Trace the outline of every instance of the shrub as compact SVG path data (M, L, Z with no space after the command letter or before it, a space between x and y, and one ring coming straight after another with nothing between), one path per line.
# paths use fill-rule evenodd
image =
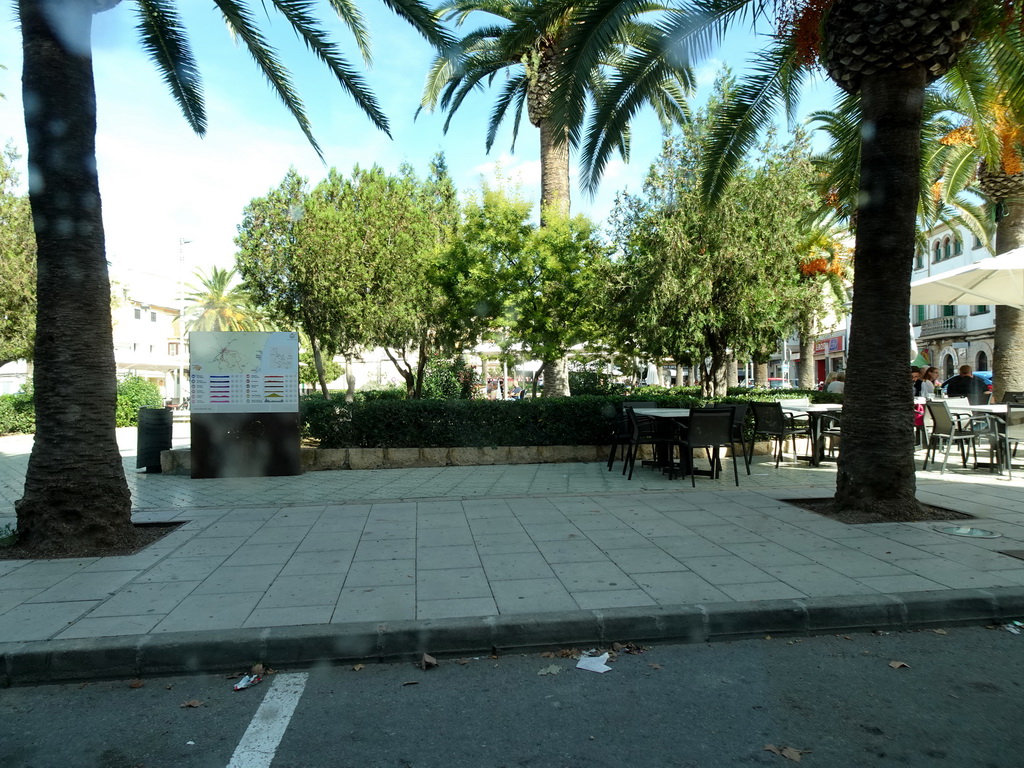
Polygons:
M136 426L138 422L138 410L143 407L163 407L163 402L158 387L154 384L141 377L132 375L118 381L117 388L116 427Z
M472 398L475 383L475 371L470 367L461 355L452 359L445 359L439 356L431 357L427 363L423 382L422 395L423 399L468 399Z
M8 434L15 433L30 434L35 432L34 401L30 385L26 385L24 389L19 393L0 396L0 434Z
M588 369L570 370L569 375L570 388L573 395L606 395L623 394L627 388L627 385L614 382L611 375L599 371Z

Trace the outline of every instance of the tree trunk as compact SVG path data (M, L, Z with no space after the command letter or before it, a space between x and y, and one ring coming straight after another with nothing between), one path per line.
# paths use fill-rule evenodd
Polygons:
M570 215L569 143L565 134L560 137L548 118L540 121L541 203L541 227L546 226L549 212L564 217Z
M920 144L925 72L922 66L887 70L864 78L861 89L862 109L860 201L854 263L855 272L848 365L842 421L843 443L839 458L836 499L839 507L877 512L898 521L917 509L914 453L913 394L907 371L911 343L906 328L910 302L910 281L914 256L916 211L919 192Z
M755 372L754 376L755 380L755 386L765 388L769 386L768 366L768 362L757 362L755 365Z
M1001 402L1004 391L1024 391L1024 310L1006 306L995 306L995 332L993 362L993 402ZM1024 246L1024 203L1004 202L1006 214L997 224L996 247L997 255Z
M61 3L60 30L52 27L42 0L20 0L18 8L23 40L23 92L28 149L29 186L38 257L34 384L36 431L22 498L16 502L19 541L42 552L124 545L136 540L131 520L131 501L115 434L116 384L108 277L96 162L96 103L90 49L92 0Z
M330 395L325 376L321 350L319 344L314 336L309 336L310 343L313 353L315 366L319 383L321 388L322 393L325 399L330 400Z
M738 387L739 385L737 361L733 354L729 354L726 363L726 387Z
M544 376L544 386L543 397L567 397L571 395L568 374L567 357L560 357L552 360L545 361L543 366Z
M806 331L800 334L800 359L799 388L806 390L815 389L817 385L814 355L814 347L816 332L816 319L812 316L806 320Z
M346 393L345 399L346 403L353 403L356 383L356 379L352 367L352 355L345 355L345 359Z
M730 359L723 345L714 345L712 349L710 366L706 367L701 383L703 396L707 398L718 398L727 396L727 378L726 367Z

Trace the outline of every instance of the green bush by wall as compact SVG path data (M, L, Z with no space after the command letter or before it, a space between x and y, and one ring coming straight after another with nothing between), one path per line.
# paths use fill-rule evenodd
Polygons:
M23 433L27 434L35 432L34 405L33 397L30 389L14 394L0 396L0 434Z
M154 384L138 376L129 376L117 382L116 427L136 426L138 422L138 410L142 407L163 407L163 402L158 387Z
M340 399L324 400L319 394L303 397L300 406L304 437L315 439L324 448L478 447L556 445L607 445L623 400L645 400L657 402L662 407L692 407L705 405L708 401L692 393L695 389L689 387L686 393L654 393L647 388L646 396L575 396L568 398L542 398L517 401L447 400L364 401L347 404ZM821 393L790 390L783 393L765 391L748 392L718 399L720 403L762 401L810 395L816 403Z

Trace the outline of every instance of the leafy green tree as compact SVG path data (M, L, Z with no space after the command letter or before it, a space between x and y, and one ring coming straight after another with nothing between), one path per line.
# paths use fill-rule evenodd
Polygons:
M486 134L486 147L489 152L502 123L511 111L514 147L525 106L528 120L539 132L541 175L541 222L544 227L550 216L567 218L570 211L570 148L577 146L588 108L625 77L626 50L662 45L662 28L650 18L660 6L635 4L617 16L615 28L595 45L599 51L587 70L577 72L578 88L573 121L558 125L550 119L555 109L551 89L569 60L564 41L578 21L580 6L562 5L559 13L547 14L547 3L530 0L501 0L495 3L469 0L443 3L436 14L461 28L469 19L488 14L487 24L470 32L437 56L429 72L421 105L431 110L439 106L447 115L445 130L469 93L501 75L503 85L490 116ZM643 105L651 105L665 126L685 120L687 92L692 89L692 74L681 58L666 57L647 69L642 78L634 80L628 104L604 121L606 142L604 158L616 151L628 160L630 120ZM545 365L545 395L569 395L567 364L564 358Z
M264 197L254 199L246 206L236 239L236 268L243 280L242 289L254 303L266 312L271 321L301 329L310 345L324 398L330 398L324 373L324 352L334 355L336 348L330 340L330 331L325 329L325 316L319 303L317 294L295 278L296 267L302 260L302 247L300 241L300 224L305 216L309 193L307 182L291 167L281 183ZM327 333L327 350L321 350Z
M158 408L164 406L158 386L154 383L137 375L131 375L118 380L116 389L117 393L116 426L121 427L136 426L138 422L138 412L141 407Z
M665 357L699 366L706 396L723 397L729 384L728 367L736 365L730 351L747 356L769 347L788 334L807 305L820 302L820 291L808 288L799 271L799 223L813 203L808 184L810 180L809 151L803 138L782 146L770 134L758 156L736 173L721 204L708 207L701 193L699 172L713 121L720 110L727 108L735 86L732 77L723 73L716 82L715 91L704 110L676 136L668 138L647 179L642 199L627 197L618 221L624 256L615 273L612 305L616 311L618 327L633 328L641 348L657 359Z
M23 43L23 95L29 162L29 189L38 255L38 302L61 311L38 313L34 351L37 430L22 497L16 504L19 542L39 552L75 548L117 546L134 540L130 496L114 431L116 397L109 286L95 146L97 108L92 66L91 31L93 14L115 8L120 0L18 0L16 7ZM173 0L136 0L132 5L136 12L141 44L155 62L190 127L200 135L205 131L206 117L198 68ZM278 12L375 125L387 130L387 122L358 72L349 65L317 17L313 3L275 0L268 5ZM305 111L288 73L257 22L255 3L238 0L214 0L213 4L232 35L243 43L274 91L297 120L302 131L313 141ZM388 5L437 45L445 41L427 8L418 0L387 0ZM331 4L366 56L366 36L360 15L350 0L332 0Z
M19 359L31 359L34 341L36 298L36 250L28 197L15 194L19 176L13 166L19 156L9 143L0 156L0 366Z
M191 316L187 322L187 331L256 331L265 329L259 313L252 305L251 299L242 287L234 282L237 273L234 268L227 270L213 267L208 275L201 271L196 273L199 286L188 285L189 292L185 297L192 305L185 310Z
M311 352L301 352L299 356L299 382L306 384L320 384L321 373L328 382L337 380L345 373L345 369L338 363L333 360L321 360L321 369L318 369L315 357Z

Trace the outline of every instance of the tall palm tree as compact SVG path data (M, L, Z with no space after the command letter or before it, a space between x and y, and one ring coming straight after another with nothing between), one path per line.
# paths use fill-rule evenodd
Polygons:
M198 287L193 285L185 286L190 292L185 297L192 305L185 310L191 316L186 325L188 331L261 331L265 325L258 311L254 307L248 294L239 283L235 283L236 272L234 268L227 270L213 267L208 275L200 270L196 273L199 283Z
M96 161L96 101L91 58L92 16L120 4L120 0L18 0L17 11L23 42L23 89L28 152L30 198L38 249L38 304L35 361L36 434L22 498L16 503L19 541L40 552L123 544L133 540L129 494L114 431L116 399L109 288ZM361 76L348 64L317 18L314 0L273 0L258 4L241 0L214 0L214 5L235 38L242 41L276 93L316 148L304 109L288 73L254 18L256 9L274 8L300 37L375 125L386 131L387 122ZM141 43L156 64L189 125L201 135L207 120L197 66L173 0L133 0ZM422 0L383 0L435 45L445 41ZM331 5L354 35L360 49L366 55L366 33L354 0L331 0Z
M651 2L635 6L599 46L592 65L580 75L582 85L578 94L578 120L558 124L551 119L556 109L551 90L569 62L565 55L564 41L578 21L579 9L569 4L558 4L558 11L550 14L548 0L456 0L442 4L435 13L461 28L471 14L484 13L497 18L498 22L472 30L436 58L428 74L421 105L429 111L439 107L447 113L444 130L469 94L503 74L505 80L490 116L486 134L486 150L490 151L500 127L511 111L514 149L525 104L529 122L539 130L541 175L541 225L552 215L565 218L570 212L570 149L578 144L587 107L597 103L620 76L631 52L661 45L662 29L648 17L664 8ZM609 151L618 151L625 160L629 153L629 119L641 106L651 105L665 127L686 119L686 96L693 88L692 73L685 63L672 58L659 62L631 92L631 101L615 114L616 125L607 127ZM564 361L545 361L545 395L569 395L567 369Z
M1006 24L1015 20L1012 0L794 0L680 0L677 15L665 21L666 32L676 43L676 56L705 56L730 26L751 19L772 24L775 33L743 85L731 112L724 114L705 174L707 197L714 202L763 127L771 121L779 103L792 115L801 87L814 66L820 65L843 91L860 95L862 127L849 368L844 397L844 437L835 500L842 508L868 510L901 520L917 510L911 389L907 384L906 361L910 359L910 339L906 331L918 205L922 108L926 86L948 72L965 46L987 40L1011 47ZM587 72L597 58L600 38L610 35L617 18L640 0L595 0L565 45L575 73ZM578 75L555 84L555 102L561 107L556 126L575 119L573 96L581 89ZM595 171L604 139L599 128L583 143L584 161ZM645 50L636 60L635 71L666 52ZM619 103L613 100L602 106L606 112L614 112Z

